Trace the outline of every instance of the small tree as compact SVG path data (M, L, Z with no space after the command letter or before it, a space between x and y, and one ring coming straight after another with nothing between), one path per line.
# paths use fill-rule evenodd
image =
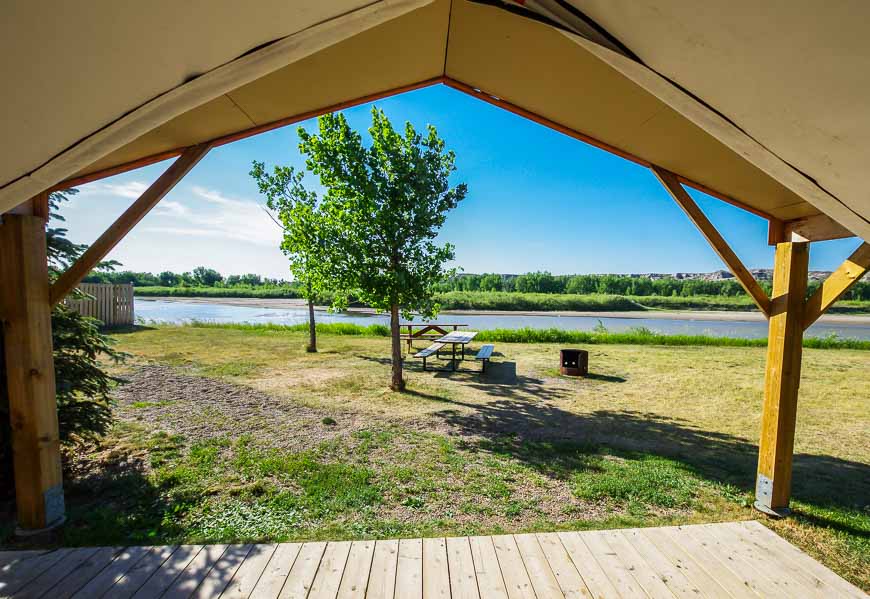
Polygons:
M312 135L300 127L300 150L307 156L306 167L319 177L327 192L324 202L329 212L341 224L338 257L345 262L345 272L361 300L376 308L390 313L392 351L392 390L404 390L399 323L400 312L408 318L414 311L429 319L437 314L438 307L434 300L434 286L450 274L444 265L455 256L451 244L438 245L434 242L448 214L467 194L466 184L450 186L449 177L455 169L455 155L445 147L434 126L428 125L426 135L419 134L410 123L406 123L403 136L396 132L383 111L372 108L371 146L366 147L360 134L352 130L341 113L319 117L319 132Z
M257 183L260 191L267 199L268 208L277 212L284 233L281 248L290 261L290 270L294 277L301 285L308 303L309 317L309 343L306 351L317 352L315 313L314 308L316 296L325 291L335 291L340 298L346 295L341 292L343 278L340 274L343 261L332 253L337 246L337 221L331 218L327 206L321 204L315 192L307 190L303 185L304 173L295 171L292 167L276 166L271 174L266 171L264 163L255 161L250 173Z

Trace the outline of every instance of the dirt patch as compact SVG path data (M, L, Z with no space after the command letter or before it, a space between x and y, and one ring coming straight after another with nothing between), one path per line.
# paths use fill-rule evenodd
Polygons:
M249 434L275 447L301 451L312 448L322 442L371 426L371 415L362 415L344 410L340 412L306 407L252 388L220 380L187 374L171 367L158 365L146 365L138 368L124 378L126 382L115 391L116 415L121 420L142 424L174 434L183 435L187 441L194 442L220 436L235 438Z

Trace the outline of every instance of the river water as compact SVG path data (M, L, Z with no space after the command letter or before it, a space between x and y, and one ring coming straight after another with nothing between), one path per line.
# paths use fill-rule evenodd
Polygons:
M620 332L643 326L660 334L703 335L748 338L762 338L767 336L767 323L763 321L722 321L690 319L623 318L611 317L516 315L505 314L489 315L443 314L433 322L466 324L472 331L499 328L515 329L527 327L541 329L551 328L590 331L600 322L611 332ZM153 300L136 297L135 302L135 313L138 320L165 323L181 323L190 321L291 324L308 323L307 309L255 307L219 304ZM870 326L859 324L837 324L816 323L808 331L807 336L824 337L832 334L844 338L870 340ZM318 311L316 315L318 322L343 322L363 325L388 324L388 315L370 315L355 313L331 313Z

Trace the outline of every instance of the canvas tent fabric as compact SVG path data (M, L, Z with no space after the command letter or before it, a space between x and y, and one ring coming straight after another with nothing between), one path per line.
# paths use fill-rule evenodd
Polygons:
M865 102L870 86L870 41L859 29L870 15L868 3L844 1L821 11L812 3L713 0L700 6L685 0L664 3L642 0L528 0L524 2L452 0L339 0L295 2L264 0L255 9L230 1L120 3L104 0L78 4L15 0L0 6L0 74L11 93L2 95L4 144L0 149L0 213L66 180L115 171L179 154L185 147L212 140L227 141L330 108L438 82L451 83L504 102L646 164L653 164L779 222L825 213L863 239L870 239L870 199L863 187L864 170L870 156L870 113Z

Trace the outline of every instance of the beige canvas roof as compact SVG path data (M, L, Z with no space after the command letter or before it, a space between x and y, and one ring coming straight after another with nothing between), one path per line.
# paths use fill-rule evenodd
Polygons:
M84 3L14 0L0 6L0 73L6 92L2 95L3 143L0 147L0 213L49 188L83 181L176 155L185 147L212 140L221 143L344 106L423 85L445 83L644 164L656 164L679 175L683 181L773 219L783 221L825 213L863 239L870 239L870 198L862 185L870 151L870 113L866 101L870 87L870 40L860 29L870 16L870 3L843 1L820 12L814 3L728 1L688 2L576 0L559 4L569 17L564 20L529 1L526 7L464 0L330 0L306 1L264 0L253 5L226 0L177 3L167 0L133 3L97 0Z

